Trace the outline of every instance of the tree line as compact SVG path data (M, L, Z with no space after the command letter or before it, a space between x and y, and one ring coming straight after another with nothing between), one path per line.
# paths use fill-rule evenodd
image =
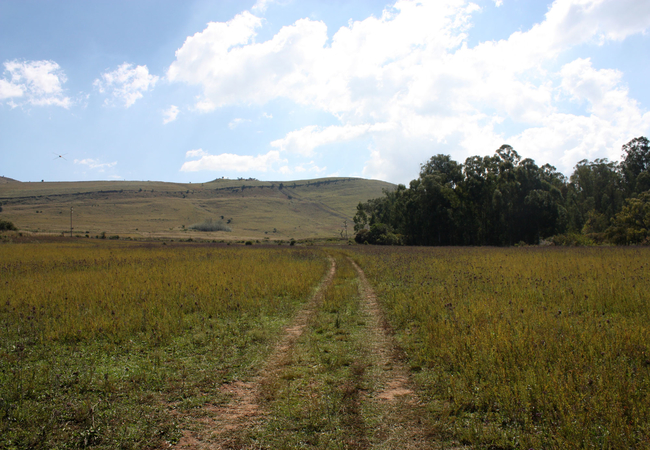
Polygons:
M530 158L522 158L510 145L503 145L491 156L475 156L467 158L463 164L456 162L448 155L435 155L422 165L418 178L410 182L409 187L400 184L394 191L384 191L384 196L359 203L354 219L357 242L376 244L437 245L494 245L537 244L542 240L551 238L557 243L585 243L650 244L650 143L646 137L638 137L622 146L622 162L612 162L605 159L579 161L569 179L549 164L539 166Z

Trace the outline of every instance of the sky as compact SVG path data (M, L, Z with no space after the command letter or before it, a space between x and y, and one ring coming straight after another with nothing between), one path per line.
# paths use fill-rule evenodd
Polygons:
M407 184L418 176L420 165L436 154L447 154L460 163L472 155L491 155L503 144L511 145L522 157L553 165L568 177L579 160L602 158L621 160L621 146L635 137L650 136L650 0L400 0L393 2L366 0L71 0L0 0L0 175L24 181L142 180L199 183L225 177L278 181L336 176L368 178Z

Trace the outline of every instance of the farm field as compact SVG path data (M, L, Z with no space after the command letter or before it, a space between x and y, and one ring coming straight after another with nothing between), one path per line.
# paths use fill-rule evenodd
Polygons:
M0 444L0 448L180 448L650 448L650 311L650 251L642 248L407 248L232 245L86 240L0 245Z

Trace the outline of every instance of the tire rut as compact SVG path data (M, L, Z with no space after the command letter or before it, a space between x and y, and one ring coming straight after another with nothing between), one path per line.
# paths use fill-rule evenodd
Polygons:
M246 436L252 429L260 425L265 415L262 397L262 387L271 384L290 358L290 353L296 341L302 334L310 318L314 313L326 288L332 283L336 270L336 261L329 255L330 268L319 284L316 291L311 298L297 313L290 326L285 328L283 337L254 377L249 381L236 381L222 385L219 390L233 399L227 405L209 405L203 408L207 416L198 420L197 431L184 430L182 438L173 448L180 450L202 450L239 449L248 448Z
M428 449L437 448L431 428L422 420L428 415L415 390L408 369L403 365L404 355L394 340L391 330L382 313L373 289L360 266L350 258L348 258L357 273L360 285L362 308L369 321L367 330L371 365L366 371L368 378L372 380L375 388L369 392L365 400L376 417L373 429L368 429L369 439L373 444L373 448L386 449Z

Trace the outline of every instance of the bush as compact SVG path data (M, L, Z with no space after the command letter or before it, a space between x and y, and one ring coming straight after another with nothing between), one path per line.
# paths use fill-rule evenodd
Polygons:
M582 234L578 233L566 233L568 234L556 235L551 237L547 240L558 246L592 246L596 244L591 238Z
M17 230L17 229L13 223L9 221L1 220L0 221L0 229L1 231L10 230L14 231Z
M253 242L251 241L246 241L245 244L245 245L249 246L247 245L253 245Z
M190 225L189 229L197 231L207 232L218 231L225 231L229 232L232 231L230 227L226 226L222 221L218 220L214 220L211 218L209 218L198 224Z
M377 245L402 245L402 240L400 236L392 232L388 225L380 223L376 223L371 226L370 230L366 229L360 230L355 237L356 242L361 244L366 243Z

